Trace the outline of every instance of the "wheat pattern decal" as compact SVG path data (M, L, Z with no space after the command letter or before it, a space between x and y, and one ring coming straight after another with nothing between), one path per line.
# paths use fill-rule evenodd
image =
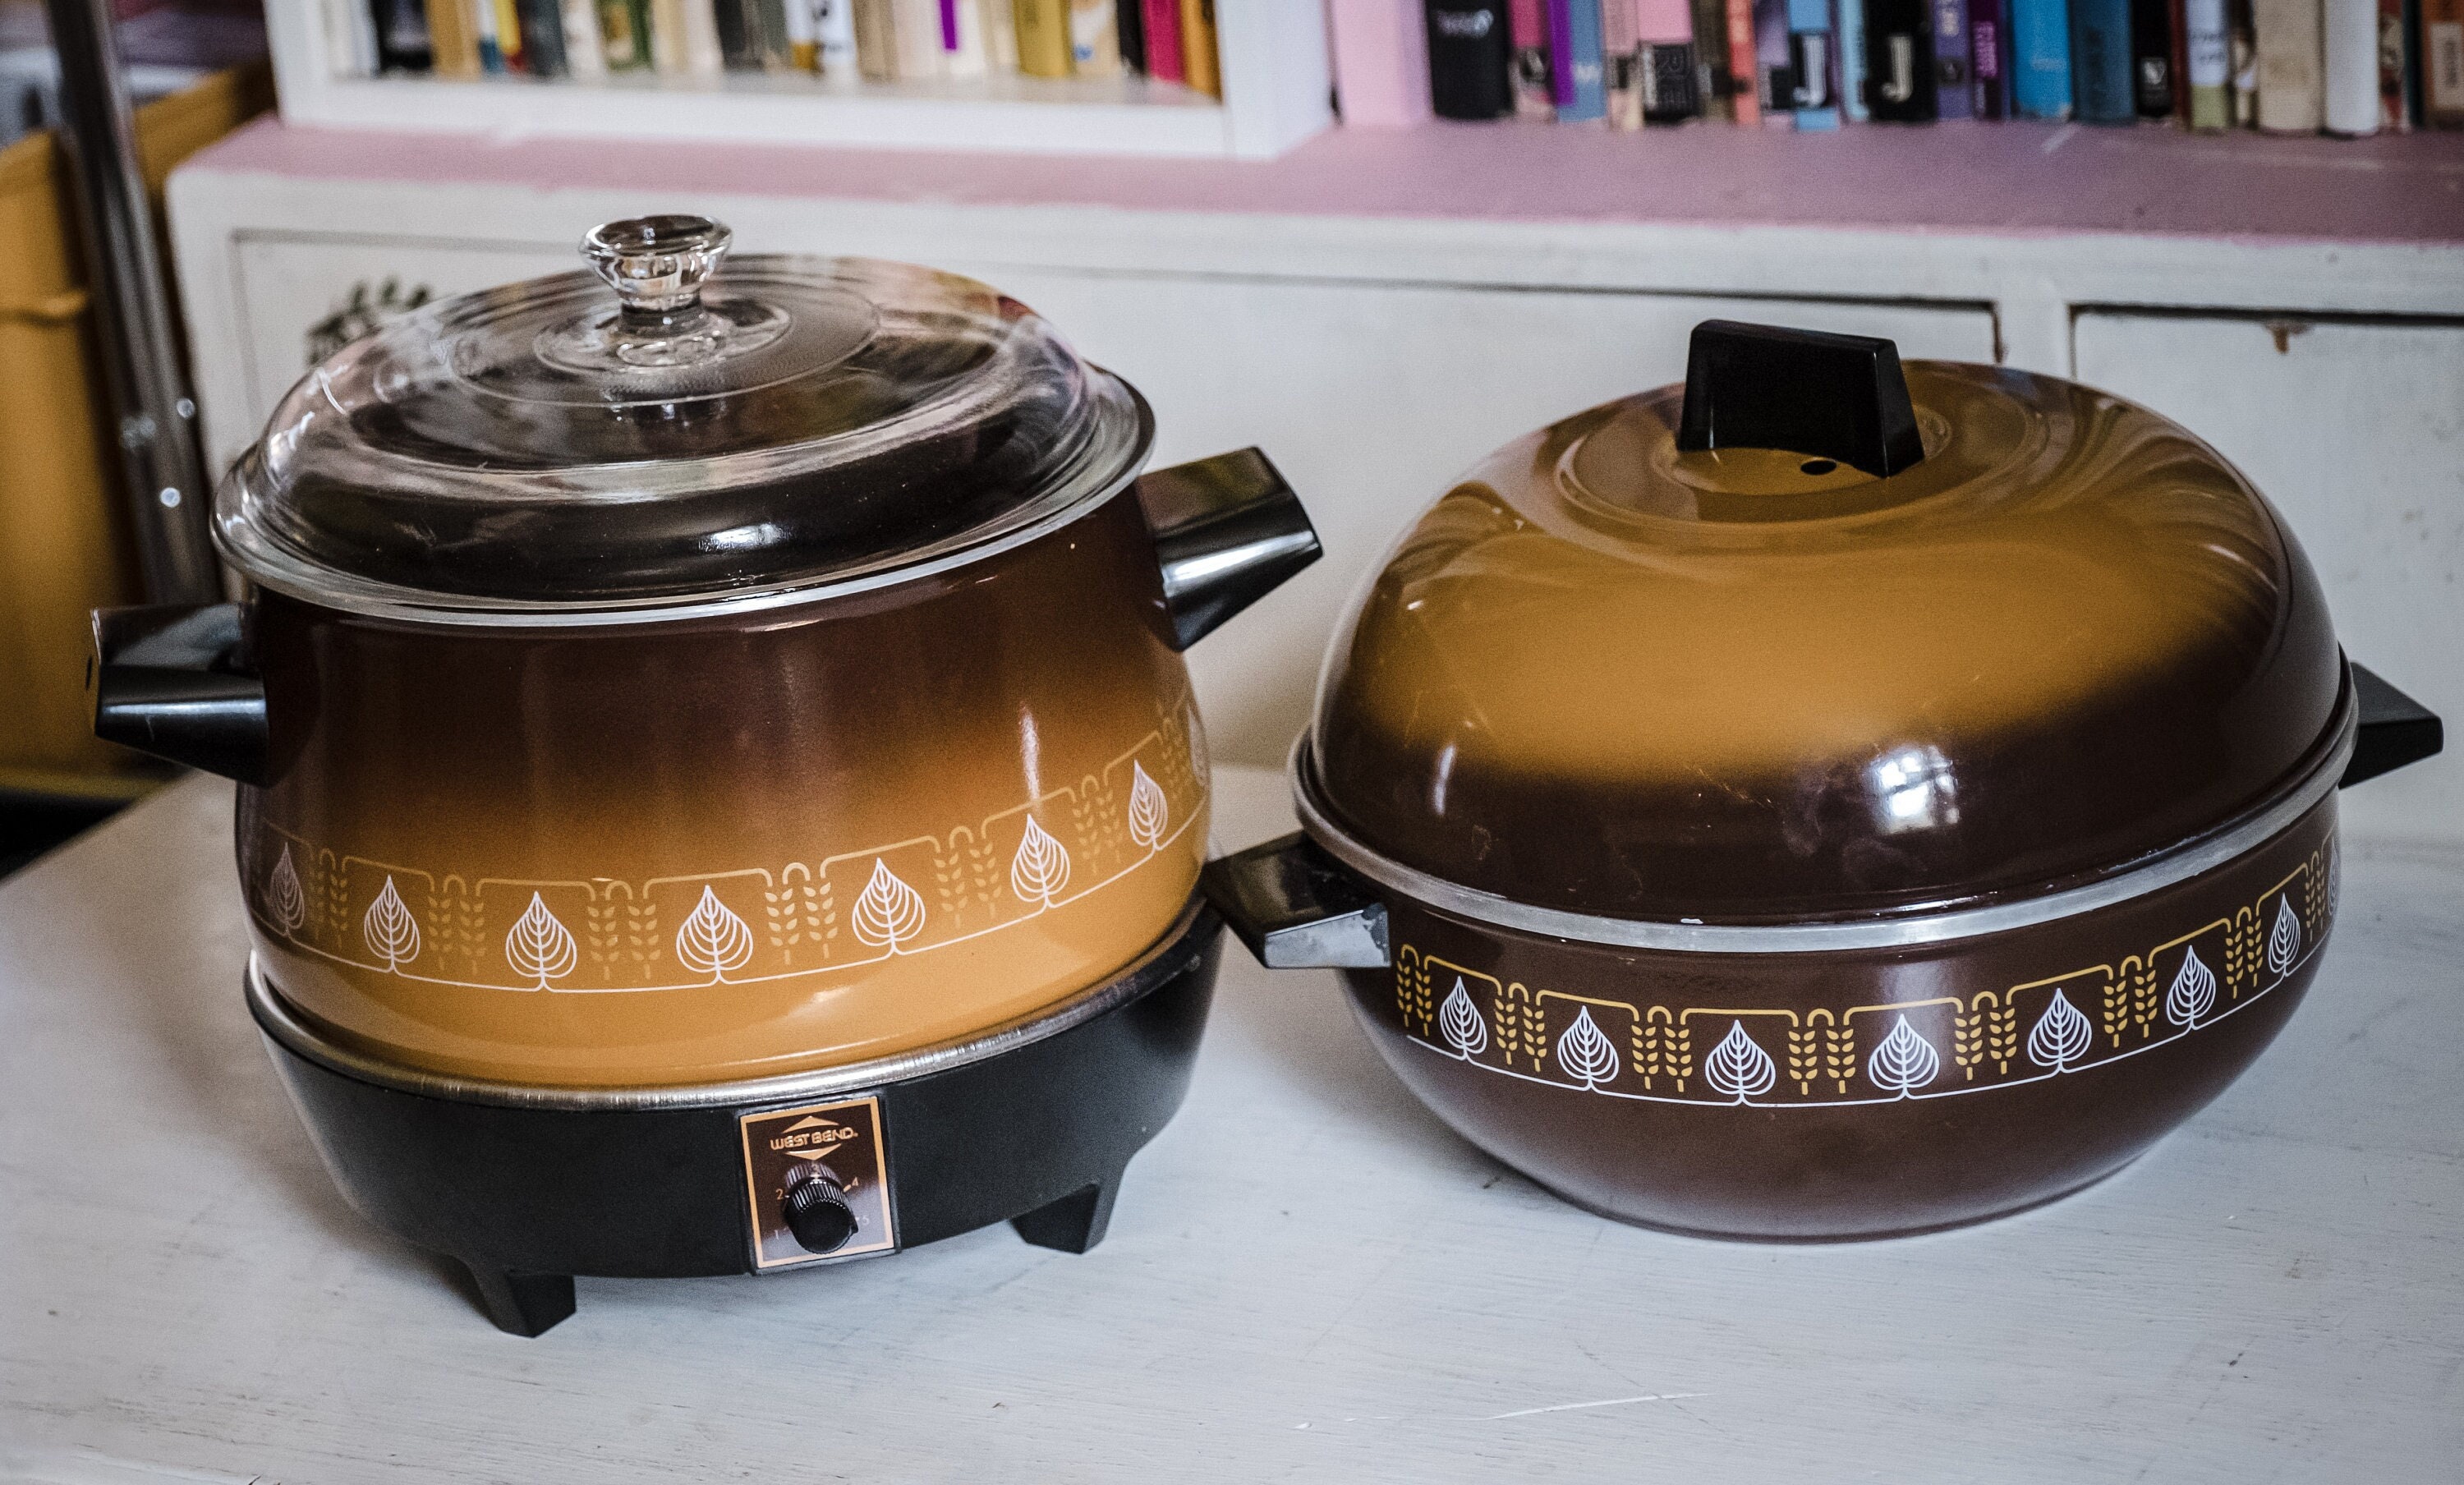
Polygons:
M2165 1011L2169 1021L2186 1028L2192 1027L2213 1008L2217 991L2217 980L2212 971L2199 959L2194 945L2186 948L2184 961L2170 983L2165 1001Z
M1914 1031L1904 1014L1897 1017L1893 1028L1867 1059L1867 1076L1876 1086L1904 1097L1916 1088L1930 1084L1940 1072L1940 1056L1931 1044Z
M1703 1077L1713 1089L1742 1104L1748 1099L1771 1090L1777 1080L1777 1068L1771 1055L1748 1033L1741 1019L1735 1019L1730 1031L1704 1060Z
M1168 802L1161 787L1133 760L1132 785L1128 806L1129 832L1133 842L1152 853L1159 848L1169 825L1170 814Z
M418 957L422 938L416 921L398 893L393 877L388 874L378 897L363 917L363 939L372 953L384 960L389 972Z
M679 926L673 942L678 962L689 969L711 975L713 984L724 982L728 971L740 968L752 959L755 943L747 923L715 897L715 889L707 885L693 910Z
M1561 1067L1591 1088L1615 1079L1620 1061L1616 1046L1599 1029L1590 1016L1588 1008L1580 1008L1574 1020L1559 1037L1556 1044L1556 1054Z
M1067 851L1029 814L1020 845L1013 857L1010 873L1011 888L1023 901L1049 908L1055 896L1066 886L1071 870Z
M1462 978L1458 976L1441 1008L1439 1020L1441 1033L1459 1056L1469 1059L1486 1049L1488 1042L1486 1024L1470 996Z
M267 879L266 899L269 916L286 935L296 935L305 920L306 909L304 895L291 855L290 846L286 842Z
M571 973L578 962L579 952L574 937L547 908L540 894L534 891L528 908L508 932L504 942L507 961L519 976L535 981L535 988L550 989L549 981Z
M926 910L922 896L890 870L884 861L876 857L872 874L853 906L850 919L857 938L868 944L897 952L900 944L915 939L925 927Z
M2299 920L2291 905L2290 895L2281 895L2266 946L2266 964L2271 973L2280 979L2288 973L2298 958L2301 937Z
M2095 1031L2085 1015L2077 1008L2058 988L2045 1010L2039 1017L2027 1041L2026 1050L2032 1062L2058 1073L2086 1053L2092 1045Z

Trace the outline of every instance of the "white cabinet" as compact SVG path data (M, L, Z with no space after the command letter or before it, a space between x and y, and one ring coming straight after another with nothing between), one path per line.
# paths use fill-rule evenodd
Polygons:
M2282 512L2320 572L2346 652L2453 723L2464 716L2464 324L2153 315L2097 311L2079 314L2074 328L2078 377L2160 410L2202 435L2245 472ZM2452 755L2357 788L2343 800L2346 821L2357 832L2376 837L2453 840L2464 833L2464 769Z

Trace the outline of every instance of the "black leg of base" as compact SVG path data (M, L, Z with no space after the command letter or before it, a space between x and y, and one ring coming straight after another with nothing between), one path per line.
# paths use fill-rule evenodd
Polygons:
M1085 1253L1104 1239L1122 1176L1117 1172L1103 1183L1087 1187L1012 1220L1012 1226L1026 1243L1071 1253Z
M534 1339L571 1316L576 1308L574 1282L570 1275L511 1273L466 1261L491 1319L504 1332Z

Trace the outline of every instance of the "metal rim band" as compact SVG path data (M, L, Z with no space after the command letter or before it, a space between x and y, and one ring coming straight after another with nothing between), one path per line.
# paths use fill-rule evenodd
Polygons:
M1315 799L1307 774L1307 734L1295 744L1288 765L1296 811L1306 833L1337 860L1381 887L1446 914L1503 929L1605 946L1666 951L1735 954L1805 953L1925 946L2031 927L2136 898L2204 874L2241 856L2285 830L2334 791L2354 747L2359 710L2347 678L2328 747L2295 786L2226 828L2143 864L2084 885L2013 901L1884 919L1759 925L1699 923L1614 918L1535 906L1453 882L1394 860L1351 836Z
M859 1063L755 1079L689 1085L586 1088L525 1084L425 1072L338 1045L307 1025L266 979L257 954L252 950L245 975L249 1008L264 1032L292 1053L340 1075L401 1092L451 1100L521 1108L570 1110L667 1110L796 1101L895 1083L1000 1055L1069 1030L1140 998L1170 977L1177 953L1211 912L1195 895L1169 930L1128 966L1077 998L966 1038Z

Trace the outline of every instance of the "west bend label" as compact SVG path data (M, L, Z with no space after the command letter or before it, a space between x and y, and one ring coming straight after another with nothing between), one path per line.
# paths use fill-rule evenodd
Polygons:
M895 1247L878 1097L866 1097L740 1115L755 1268L761 1272L880 1253ZM842 1204L853 1220L853 1231L833 1247L816 1252L800 1237L790 1212L802 1186L822 1183L828 1188L802 1195L806 1210ZM835 1236L831 1222L807 1219L806 1231Z

